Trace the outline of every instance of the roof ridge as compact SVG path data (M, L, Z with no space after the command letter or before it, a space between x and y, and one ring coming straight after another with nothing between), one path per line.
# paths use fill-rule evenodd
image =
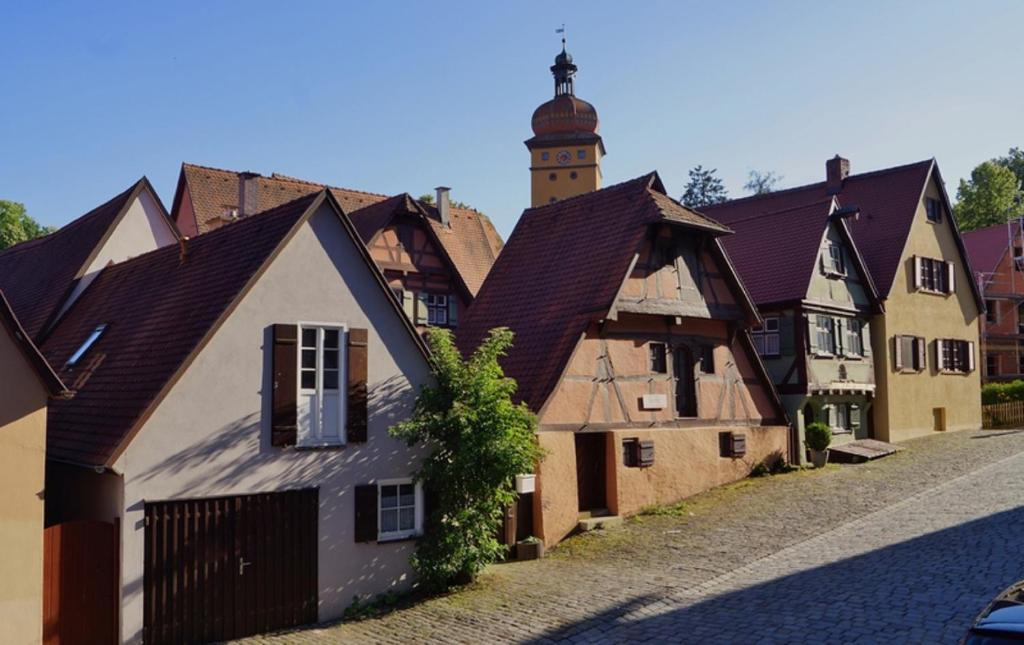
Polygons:
M806 190L820 185L824 185L826 181L822 180L778 190L771 191L767 193L755 194L728 200L720 203L712 205L706 208L713 208L761 199L798 191ZM917 161L890 167L868 171L861 173L848 175L846 180L869 178L877 175L904 170L914 166L933 162L934 158Z
M771 216L780 215L794 211L801 210L812 206L823 205L827 204L831 205L832 197L830 196L826 199L817 200L794 206L756 214L730 222L731 225Z
M623 188L630 184L637 183L641 183L641 180L648 180L657 173L653 170L643 175L608 186L562 199L555 202L527 208L524 212L539 211L549 208L563 206L570 203L592 197L606 191Z
M251 171L239 171L192 163L183 161L181 165L199 169L225 173L234 175L247 174L253 174L263 176L259 174Z

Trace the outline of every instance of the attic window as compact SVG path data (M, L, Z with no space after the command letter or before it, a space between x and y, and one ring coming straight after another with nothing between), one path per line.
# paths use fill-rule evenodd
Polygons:
M101 336L107 328L107 324L100 324L94 329L82 344L67 361L66 367L72 367L76 365L86 353L95 343Z

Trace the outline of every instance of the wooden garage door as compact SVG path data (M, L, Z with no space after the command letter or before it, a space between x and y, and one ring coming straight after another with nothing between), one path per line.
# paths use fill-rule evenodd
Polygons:
M144 639L146 643L191 643L225 640L310 623L317 619L317 532L318 492L314 489L242 496L145 503L145 510Z

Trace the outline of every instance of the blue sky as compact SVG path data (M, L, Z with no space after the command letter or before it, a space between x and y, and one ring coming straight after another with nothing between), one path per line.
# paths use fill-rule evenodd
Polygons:
M749 169L776 170L788 186L822 179L825 159L838 152L851 159L854 173L936 156L951 191L976 163L1024 144L1023 1L975 2L644 2L486 2L6 3L0 10L0 88L0 197L26 203L31 214L46 224L64 224L147 175L169 208L181 162L286 174L374 192L423 194L439 184L453 186L453 196L488 213L506 238L529 199L528 154L524 146L532 110L553 94L549 66L560 45L553 29L566 22L570 50L579 65L576 94L596 105L608 154L602 167L608 185L657 168L673 197L681 194L688 169L698 164L717 168L732 196L740 196Z

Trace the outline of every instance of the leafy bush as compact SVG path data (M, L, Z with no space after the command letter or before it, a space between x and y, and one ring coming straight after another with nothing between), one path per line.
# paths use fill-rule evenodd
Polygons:
M1024 380L1016 380L1008 383L993 383L987 384L982 387L982 403L986 405L1014 401L1024 401Z
M462 358L448 329L430 328L427 338L432 351L431 364L436 385L423 387L411 417L391 428L391 433L411 445L423 443L430 451L417 475L431 501L423 533L411 562L425 591L443 591L457 581L470 581L481 569L505 556L506 548L496 539L505 509L516 501L515 475L533 472L542 456L535 434L537 417L524 405L511 402L517 383L505 376L498 362L512 345L513 333L506 328L495 328L467 361Z
M805 430L805 444L810 450L822 451L826 450L830 444L832 439L832 435L831 428L826 424L822 422L813 422Z

